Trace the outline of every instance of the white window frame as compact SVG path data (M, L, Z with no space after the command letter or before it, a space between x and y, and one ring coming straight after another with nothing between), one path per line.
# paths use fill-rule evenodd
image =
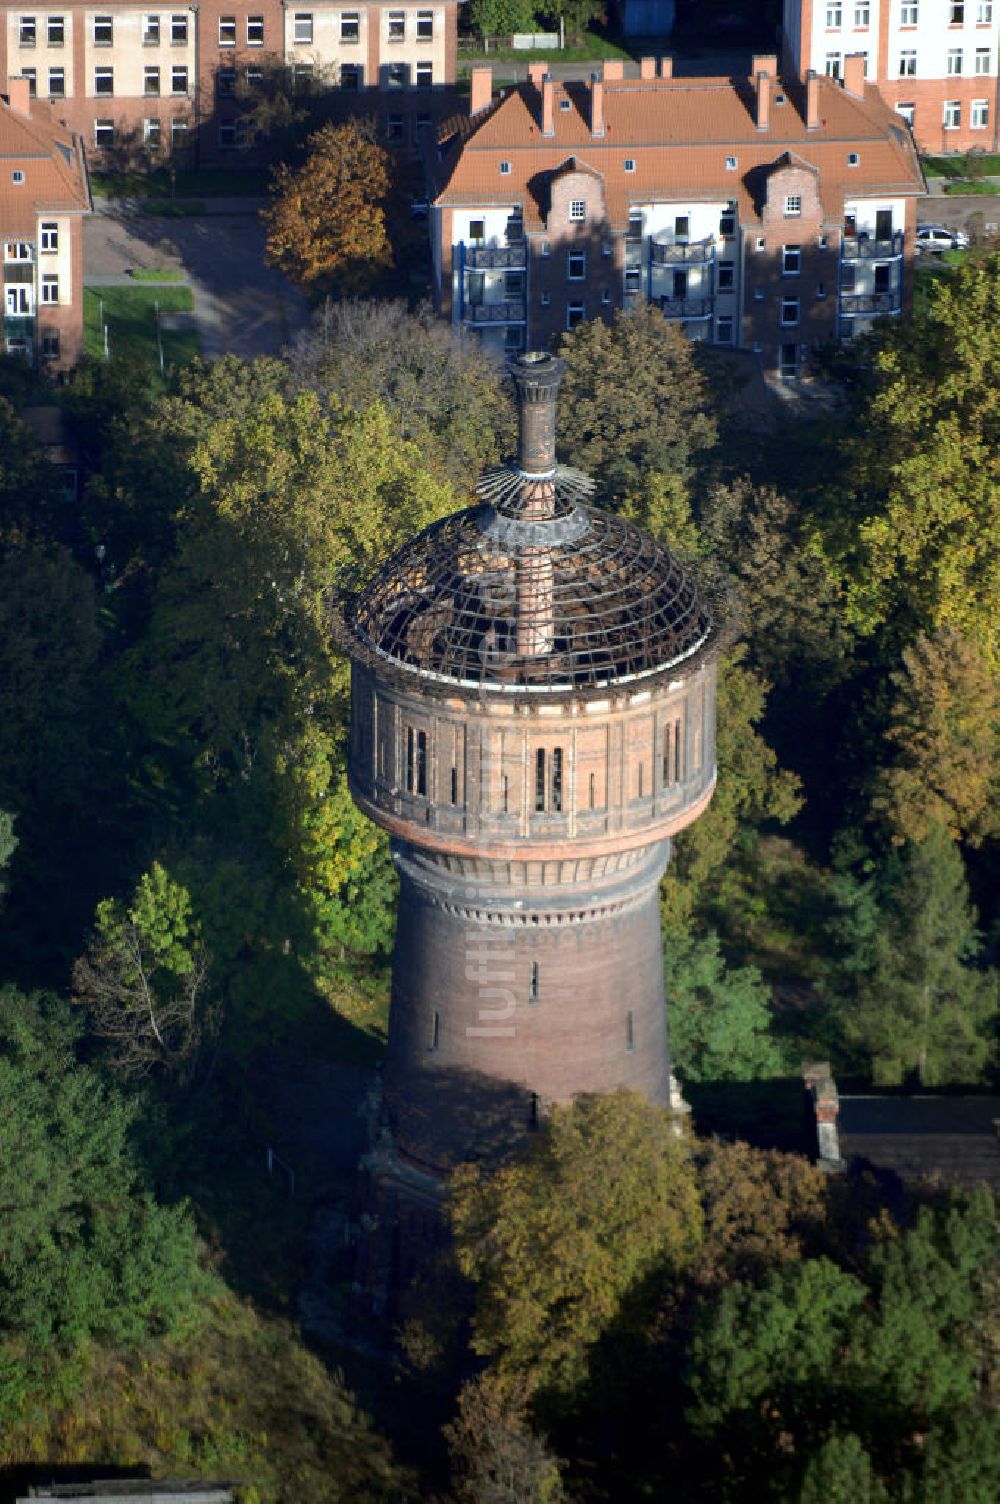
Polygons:
M162 141L162 123L159 117L148 117L143 120L143 145L148 150L158 150Z
M48 98L59 99L65 98L66 91L65 74L65 68L61 67L49 67L48 72ZM53 83L58 79L58 87L54 88Z
M20 48L34 48L37 44L37 18L33 15L21 15L19 19L18 44Z
M993 7L992 0L978 0L977 6L976 25L991 25L993 20Z
M171 119L171 151L186 148L189 138L189 121L184 117L176 116Z
M189 89L189 69L186 64L171 66L171 96L187 96Z
M159 97L161 92L160 67L156 65L145 65L143 71L143 97Z
M566 330L570 332L577 324L586 321L586 310L585 303L576 302L567 304L566 317Z
M65 17L61 15L49 15L46 19L46 40L49 47L61 47L65 45Z
M962 48L950 48L946 56L946 76L953 77L960 77L963 73L964 54Z
M943 110L943 128L947 130L957 130L961 128L961 101L956 100L944 101Z
M842 0L827 0L825 22L827 30L841 30L843 26L843 5Z
M573 223L586 223L586 201L582 200L571 200L569 207L569 220Z
M505 176L511 174L511 165L510 161L502 160L499 163L499 174Z
M46 330L41 337L41 356L46 359L58 359L60 355L60 336L58 330Z
M143 14L142 21L142 46L159 46L161 40L160 17L158 13Z
M340 41L342 45L358 45L361 40L361 13L357 11L340 13Z
M394 10L386 12L387 40L391 43L404 43L406 38L406 12L401 10Z
M990 75L992 71L993 52L991 47L976 48L974 59L974 75L979 76Z
M799 297L783 296L781 300L780 325L783 328L797 327L800 321L801 306Z
M919 0L902 0L900 15L900 26L905 27L916 27L919 23Z
M40 224L39 248L41 253L47 254L59 252L59 228L57 222L48 221Z
M915 49L907 49L900 52L899 56L898 77L915 77L917 69L917 53Z
M428 61L418 61L415 66L415 85L418 87L432 87L434 82L433 77L433 64Z
M964 25L965 21L966 0L950 0L949 9L949 24L954 25Z
M314 35L314 16L312 12L293 12L293 45L313 45Z
M116 140L116 131L114 119L99 118L94 120L94 138L95 148L114 147Z
M824 68L825 76L838 81L842 76L842 53L837 53L826 53L824 61Z
M188 16L184 13L171 13L171 46L186 46L188 42Z
M265 17L262 13L246 16L246 39L248 47L263 47L265 38Z
M854 11L854 29L863 30L870 28L870 0L857 0Z
M636 161L632 158L624 158L624 172L630 174L636 172Z
M567 281L586 281L586 252L571 249L567 254Z
M235 48L237 41L237 19L235 15L226 15L218 17L218 47L223 48Z
M93 17L92 39L94 47L112 47L114 43L114 15L103 13ZM106 40L103 34L107 33Z
M796 218L801 217L802 211L802 196L798 194L785 195L784 204L784 217L789 218Z
M716 286L718 292L735 291L735 261L731 259L725 259L717 261Z
M782 245L782 275L786 277L801 275L801 243Z
M114 65L100 65L93 68L93 92L95 98L114 98ZM100 87L99 84L109 84L110 87Z
M989 99L973 99L970 104L970 129L986 129L989 125Z
M897 102L894 109L912 130L915 117L915 103L911 102Z
M415 27L415 37L417 41L426 42L434 41L434 12L430 10L422 10L416 12Z
M20 318L33 316L35 312L34 297L34 290L30 283L17 284L6 285L4 308L6 316Z

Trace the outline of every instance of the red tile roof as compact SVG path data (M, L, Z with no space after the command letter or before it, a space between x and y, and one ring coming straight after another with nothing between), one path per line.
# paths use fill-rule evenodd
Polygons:
M0 95L0 239L34 237L38 212L86 212L92 207L82 147L79 139L61 123L48 105L31 99L29 118L11 107L6 95ZM24 172L24 184L14 184L12 174L16 171Z
M590 86L585 83L554 83L553 136L541 135L541 95L530 83L503 95L455 137L440 166L436 202L445 206L523 200L526 224L541 227L546 199L543 182L571 156L604 178L608 218L614 226L625 226L630 205L671 198L735 200L743 223L760 220L762 168L772 167L786 154L819 171L824 203L837 216L846 197L918 195L926 189L909 131L870 85L862 98L851 95L832 79L818 79L818 126L810 131L804 123L804 89L800 86L772 87L769 126L757 129L753 82L718 78L621 80L604 82L605 134L597 139L590 131ZM737 156L737 170L726 169L725 157ZM499 175L499 160L510 162L510 174ZM625 157L635 160L635 172L624 173ZM858 165L848 165L851 152L858 154Z

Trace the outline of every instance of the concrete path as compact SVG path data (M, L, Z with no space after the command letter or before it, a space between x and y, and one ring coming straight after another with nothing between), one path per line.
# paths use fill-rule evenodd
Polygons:
M121 204L104 204L102 211L86 219L84 227L86 286L133 285L129 270L159 268L182 272L194 295L194 322L204 356L215 359L229 352L248 359L261 354L278 355L309 318L305 298L279 273L263 264L264 229L255 210L260 200L214 200L227 208L205 216L173 219L128 212Z

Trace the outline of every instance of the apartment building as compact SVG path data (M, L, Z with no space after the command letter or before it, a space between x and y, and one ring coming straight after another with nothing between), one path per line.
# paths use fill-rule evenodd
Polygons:
M83 267L82 216L92 208L82 140L63 126L50 106L31 99L26 79L13 79L0 99L0 243L2 247L3 315L3 352L24 356L53 374L68 368L79 358L83 347Z
M758 353L766 371L790 379L804 371L812 345L867 330L878 317L898 317L907 304L918 196L926 190L910 134L862 76L860 59L848 61L842 81L812 76L801 86L780 83L774 56L756 58L748 80L672 78L669 61L644 60L640 79L624 80L620 63L610 62L586 84L558 83L533 65L529 82L493 99L489 69L474 69L470 118L440 147L431 224L437 303L442 315L481 334L497 353L545 347L564 329L647 299L694 338Z
M113 0L96 5L70 0L39 9L30 2L23 5L3 4L0 31L0 76L27 78L32 97L49 100L97 156L131 146L144 148L153 159L168 156L222 164L258 147L247 119L255 88L265 86L265 69L277 59L292 67L295 78L329 84L332 112L373 114L388 140L400 146L415 144L421 129L453 106L457 40L457 0L311 6L301 10L274 0L252 0L241 6L230 0L214 0L162 10Z
M783 0L783 64L786 75L804 78L809 69L833 78L842 78L846 57L860 53L865 59L866 77L877 85L887 105L906 119L921 150L935 153L981 149L995 151L998 145L998 43L1000 39L1000 0Z

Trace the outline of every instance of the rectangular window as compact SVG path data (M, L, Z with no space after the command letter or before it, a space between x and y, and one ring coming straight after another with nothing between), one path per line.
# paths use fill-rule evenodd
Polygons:
M220 150L234 150L237 145L237 134L235 122L222 122L218 125L217 134L217 144Z
M429 62L417 62L415 72L415 81L417 87L431 87L433 83L433 64Z
M293 44L298 45L311 45L313 41L313 13L298 12L293 15Z
M187 45L188 35L188 17L184 14L176 13L171 15L171 46Z
M964 24L965 16L965 0L951 0L949 11L949 15L950 23L958 25Z
M569 280L583 280L586 275L586 257L584 252L570 252L568 256L568 269L567 274Z
M725 159L725 170L730 171L735 171L738 167L738 158L734 155L727 155Z
M682 723L679 718L674 721L674 782L681 782L683 774L683 750Z
M734 335L734 321L732 316L723 316L718 318L716 328L716 342L722 344L732 344Z
M416 22L416 37L418 41L433 41L434 29L434 22L433 11L417 11Z
M551 778L551 808L553 812L562 812L563 782L563 753L561 748L556 748L552 750L551 763L552 767Z
M566 329L571 330L585 319L585 306L581 303L572 303L567 306Z
M825 57L824 68L826 76L835 80L840 80L842 73L842 58L840 53L827 53Z
M961 48L948 50L946 62L946 71L948 76L961 76L963 69L963 52Z
M570 201L569 212L569 219L573 222L584 222L586 218L586 205L585 201L578 200Z
M263 83L263 69L257 64L246 65L244 77L248 88L255 88Z
M687 215L679 215L675 217L674 235L676 243L681 244L685 244L688 242L690 233L690 217Z
M358 43L360 39L360 13L356 12L341 13L340 24L340 39L342 43Z
M901 25L905 27L914 27L918 25L919 7L918 0L902 0L900 17Z
M415 768L415 733L413 727L407 727L406 738L406 791L412 793L414 790Z
M961 106L960 101L948 101L944 103L943 114L944 129L959 129L961 125Z
M247 17L246 28L247 45L253 47L264 46L264 15L253 15Z
M779 354L779 374L782 379L794 379L798 373L798 365L799 347L795 344L781 344Z
M971 101L970 112L970 124L972 129L983 129L989 125L989 102L985 99Z
M57 222L43 222L40 227L40 250L44 253L52 253L58 251L59 245L58 226Z
M458 802L458 772L457 767L453 765L450 770L450 802L454 807Z
M991 71L991 63L992 57L990 48L977 48L975 52L974 70L976 75L988 75Z
M65 27L64 16L48 16L47 21L47 39L49 47L60 47L64 45L65 39Z
M363 70L360 64L342 64L340 71L340 85L343 89L356 91L360 89L363 81Z
M731 259L718 262L717 273L717 290L722 291L729 291L733 289L735 284L735 263Z
M216 84L217 92L220 97L233 97L236 92L237 75L236 69L218 69L216 76Z
M781 302L781 325L786 326L793 326L799 323L799 298L783 298Z
M188 69L186 65L173 65L171 71L171 92L175 95L185 95L188 90Z
M36 18L32 16L20 16L19 21L19 45L24 48L35 47L37 38L36 27Z
M799 275L801 268L801 247L797 245L783 245L782 256L782 273L786 276Z
M33 99L37 97L37 73L35 67L22 67L20 71L20 77L27 80L29 84L29 97Z
M915 111L915 104L911 102L896 103L896 111L912 129L914 123Z
M160 96L160 70L158 66L145 66L144 71L144 96Z
M624 171L627 173L634 173L636 170L636 163L635 159L627 158L624 161Z
M109 47L113 45L113 17L109 15L96 15L93 21L93 40L94 46Z
M32 246L26 242L7 242L4 247L4 262L32 261Z
M992 0L978 0L977 8L976 21L978 25L987 25L992 24L993 14L993 7Z
M916 77L916 63L917 55L915 50L906 50L900 52L899 61L899 77Z
M41 341L41 352L43 357L47 359L58 359L60 355L60 336L56 330L43 333Z
M65 98L65 77L64 68L49 68L48 73L48 92L51 99Z
M143 125L143 142L147 150L155 151L159 149L161 142L161 123L159 119L151 117L144 120Z
M528 999L530 1004L537 1004L539 995L539 966L537 962L532 962L530 966L529 987Z
M188 139L188 122L185 118L176 117L171 120L171 146L174 151L181 150L186 147Z
M507 270L504 274L504 295L506 301L516 301L522 299L525 294L525 273L521 270Z
M544 749L540 748L536 750L535 769L535 812L544 812L546 808L546 754Z
M632 296L641 293L641 267L629 267L625 269L625 292L626 296Z
M785 217L796 217L801 215L802 207L802 202L801 195L786 195L784 202L784 213Z
M160 46L160 18L158 14L144 16L142 23L142 41L144 46Z
M387 19L387 33L389 42L401 42L405 40L405 11L389 11Z
M386 79L388 87L394 89L407 87L409 79L409 64L400 62L388 64Z
M633 213L629 216L626 239L631 242L640 242L643 238L643 217L641 213Z
M832 0L826 7L826 25L827 29L840 29L843 23L842 6L841 0Z
M426 797L427 792L427 733L422 730L417 733L416 789L417 795Z
M94 137L95 147L100 148L114 147L115 142L115 128L114 121L109 119L96 119L94 129Z
M218 46L223 47L235 47L237 39L237 22L235 16L220 16L218 22Z
M94 68L94 94L99 97L108 97L114 95L114 68L109 66Z
M5 287L5 310L8 316L24 316L34 313L34 305L31 288L25 284Z
M469 225L469 239L473 242L482 242L485 238L485 221L482 219L472 219Z
M870 5L869 0L861 0L855 4L854 17L854 25L855 29L867 29L870 25Z
M720 215L719 234L724 238L729 238L735 235L736 221L735 205L731 205Z
M632 1010L627 1010L626 1017L626 1050L630 1053L634 1052L635 1048L634 1014Z

